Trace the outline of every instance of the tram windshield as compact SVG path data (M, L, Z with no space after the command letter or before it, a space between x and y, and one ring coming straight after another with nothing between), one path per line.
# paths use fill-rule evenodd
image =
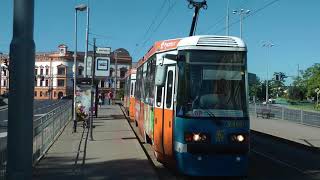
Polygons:
M185 60L178 62L179 68L179 80L177 98L177 116L188 117L247 117L245 82L245 54L242 52L207 51L185 51L184 53Z

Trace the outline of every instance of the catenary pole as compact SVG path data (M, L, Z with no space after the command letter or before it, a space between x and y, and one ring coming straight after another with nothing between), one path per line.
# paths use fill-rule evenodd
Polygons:
M13 15L13 37L10 46L10 65L9 69L10 77L10 88L8 110L8 150L7 173L7 179L12 180L27 180L32 179L33 131L33 109L34 87L35 46L33 34L34 32L34 0L14 0L13 3L14 10Z

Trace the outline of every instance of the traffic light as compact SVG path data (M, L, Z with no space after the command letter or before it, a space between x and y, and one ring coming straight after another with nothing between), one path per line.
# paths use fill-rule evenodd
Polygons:
M279 74L275 74L275 79L276 81L280 81L280 75Z

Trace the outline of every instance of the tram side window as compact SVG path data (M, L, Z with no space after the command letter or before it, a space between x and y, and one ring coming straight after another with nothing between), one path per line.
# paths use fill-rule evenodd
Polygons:
M154 94L155 86L154 88L155 76L155 66L156 66L155 62L156 62L155 56L154 56L151 61L150 66L150 84L149 91L150 91L149 93L151 100L152 105L151 103L152 106L154 102L154 98L155 94L154 96L155 92Z
M172 95L173 83L173 72L171 69L168 73L167 89L166 105L167 108L171 108Z
M156 105L157 107L161 107L162 92L162 87L161 86L157 86L157 90Z
M131 90L130 94L132 97L133 93L133 89L134 85L133 87L133 82L131 82Z

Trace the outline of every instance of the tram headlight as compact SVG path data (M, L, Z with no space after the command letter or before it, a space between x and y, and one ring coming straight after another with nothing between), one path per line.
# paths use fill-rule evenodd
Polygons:
M243 142L244 140L244 136L242 135L237 135L236 138L238 142Z
M184 136L185 142L190 142L188 143L192 142L199 143L204 143L209 142L209 135L205 133L185 133L185 138Z
M234 142L239 143L243 143L247 141L248 141L248 135L244 134L235 134L231 135L231 141Z

